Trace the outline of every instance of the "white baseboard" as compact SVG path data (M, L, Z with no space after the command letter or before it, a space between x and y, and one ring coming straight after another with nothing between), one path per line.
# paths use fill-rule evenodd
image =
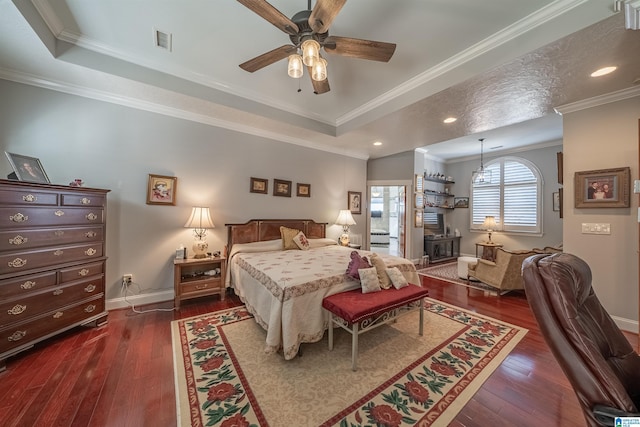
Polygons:
M172 289L162 291L137 295L130 295L125 298L122 297L106 300L106 307L107 311L112 310L131 307L131 304L137 306L174 300L174 291Z
M611 316L613 320L620 329L626 331L633 333L639 333L639 322L634 320L619 317L615 316Z

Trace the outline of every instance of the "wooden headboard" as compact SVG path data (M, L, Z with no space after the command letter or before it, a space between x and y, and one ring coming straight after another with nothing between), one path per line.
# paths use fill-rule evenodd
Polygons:
M227 250L230 250L235 243L249 243L262 241L281 239L280 226L297 229L301 230L308 238L322 238L326 237L326 227L327 223L316 223L315 221L307 219L254 219L242 224L225 224L228 228L228 237Z

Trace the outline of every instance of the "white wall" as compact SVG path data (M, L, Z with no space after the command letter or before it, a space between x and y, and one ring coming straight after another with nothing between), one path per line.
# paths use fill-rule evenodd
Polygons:
M627 328L636 330L638 315L638 195L631 194L631 208L610 208L574 209L574 172L629 166L631 170L631 180L638 179L640 96L633 98L563 115L564 137L564 234L565 250L582 258L589 264L593 275L593 287L604 306L612 316L636 321ZM590 223L594 222L611 224L611 235L587 235L581 233L581 223Z
M120 276L131 272L147 298L138 301L173 298L173 257L179 244L192 245L192 231L183 227L193 205L210 206L216 228L208 234L209 250L222 250L227 238L225 223L244 222L253 218L307 218L329 223L328 237L337 238L342 228L333 224L340 209L347 208L347 191L366 191L366 161L239 133L198 123L6 81L0 79L0 149L39 158L52 183L65 185L77 177L83 179L88 187L109 188L107 218L107 299L114 305L120 297ZM145 203L149 173L177 177L177 206L149 205ZM292 198L271 196L274 177L293 181ZM249 193L249 180L251 176L269 179L269 195ZM311 184L311 198L295 197L296 182ZM5 176L12 171L8 161L0 161L0 176ZM364 234L365 224L356 218L357 224L351 232Z

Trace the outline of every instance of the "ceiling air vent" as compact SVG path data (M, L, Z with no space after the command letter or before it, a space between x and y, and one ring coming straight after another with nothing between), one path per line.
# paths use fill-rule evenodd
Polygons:
M172 51L172 34L170 33L154 29L154 42L155 46L164 49L168 51Z

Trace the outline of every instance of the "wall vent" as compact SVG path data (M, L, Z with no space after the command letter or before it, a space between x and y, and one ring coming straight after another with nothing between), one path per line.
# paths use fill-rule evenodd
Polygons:
M168 51L172 51L172 34L167 32L162 31L154 28L153 32L154 34L154 42L155 46L164 49Z

